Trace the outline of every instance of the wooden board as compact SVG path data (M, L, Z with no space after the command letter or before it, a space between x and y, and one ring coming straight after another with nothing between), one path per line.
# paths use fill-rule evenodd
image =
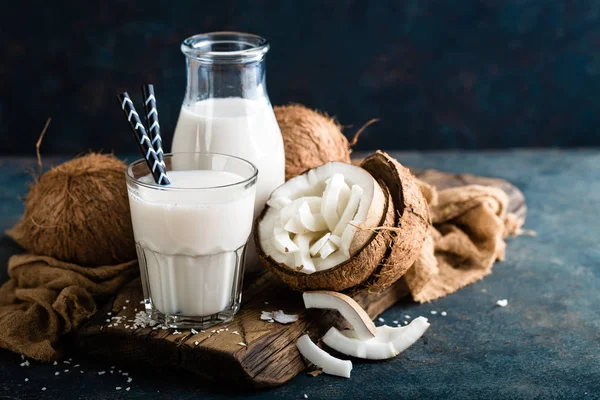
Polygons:
M295 347L296 340L307 331L315 342L333 325L344 327L346 322L335 311L304 310L301 293L292 291L269 274L264 274L256 278L249 277L243 292L242 306L233 323L193 334L187 329L178 334L172 329L167 330L146 328L132 329L127 327L137 311L141 311L142 290L139 278L126 287L80 331L77 340L79 348L87 354L103 359L135 366L159 366L186 370L204 378L257 387L280 386L308 367ZM518 189L504 180L479 177L466 174L452 174L429 170L412 170L417 176L440 189L471 184L499 187L507 193L510 200L508 211L525 218L526 210L524 197ZM404 281L400 280L390 288L375 294L359 293L353 296L373 319L409 293ZM299 321L288 326L259 320L262 311L273 311L282 309L286 313L299 314ZM123 322L115 325L113 317L121 317Z

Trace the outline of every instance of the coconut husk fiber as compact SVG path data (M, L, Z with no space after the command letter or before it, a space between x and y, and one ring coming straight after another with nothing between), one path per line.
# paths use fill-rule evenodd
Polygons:
M452 293L463 287L479 280L491 273L495 261L504 259L506 245L504 238L510 235L518 235L524 221L513 214L507 214L508 197L501 189L476 185L464 186L437 191L435 187L421 181L419 187L429 205L432 224L429 228L427 237L417 260L404 276L405 280L414 300L421 303L428 302Z
M8 272L10 280L0 287L0 347L16 352L37 360L50 361L60 358L64 342L64 337L75 332L82 324L96 312L98 303L114 294L124 285L133 279L138 273L137 260L110 266L83 267L78 265L61 261L51 257L28 254L11 256L8 265Z
M6 233L22 247L34 254L46 255L65 261L88 266L98 266L122 263L136 258L125 176L126 165L122 161L111 155L91 153L68 161L53 168L42 175L36 183L32 185L25 199L25 212L20 222Z

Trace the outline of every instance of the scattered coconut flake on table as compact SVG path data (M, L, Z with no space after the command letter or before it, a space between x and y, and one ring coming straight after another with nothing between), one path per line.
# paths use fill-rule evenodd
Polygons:
M506 299L501 299L496 302L496 305L500 307L506 307L508 304L508 300Z
M429 314L436 315L437 313L437 311L433 310L429 312L431 313Z
M385 320L383 318L379 317L378 320L380 322L385 322Z
M283 324L287 324L295 322L298 320L298 315L286 314L281 310L272 313L273 319L277 322Z
M446 311L442 311L441 314L441 316L446 316L447 314L447 312Z
M273 318L273 314L270 312L265 311L261 311L261 314L260 319L262 320L266 320L266 321L274 319Z

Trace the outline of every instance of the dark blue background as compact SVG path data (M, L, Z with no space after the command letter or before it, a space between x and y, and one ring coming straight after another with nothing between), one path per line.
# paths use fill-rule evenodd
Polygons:
M35 141L47 117L54 119L42 148L44 153L75 154L92 148L131 153L137 151L116 104L115 94L123 89L137 94L141 83L155 82L167 149L185 88L184 58L179 49L180 40L195 33L219 30L238 30L261 34L270 40L272 46L268 58L268 84L272 103L299 102L337 116L349 134L372 117L380 117L382 122L369 128L359 144L358 149L389 149L494 148L522 146L600 146L600 79L600 1L507 0L411 1L340 0L318 1L175 1L145 0L54 2L34 0L4 2L0 16L0 153L33 154Z

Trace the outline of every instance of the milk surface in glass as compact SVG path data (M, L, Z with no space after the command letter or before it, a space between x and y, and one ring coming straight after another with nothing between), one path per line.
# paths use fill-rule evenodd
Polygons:
M159 190L142 186L129 190L130 208L138 256L145 260L146 268L141 268L146 297L151 299L153 306L162 313L187 316L208 316L224 311L232 302L232 292L238 277L236 258L240 257L251 230L254 205L254 186L247 191L221 190L194 191L177 189L223 186L240 182L243 178L231 172L206 170L178 170L167 172L171 183L168 190ZM153 184L152 175L139 179L144 183Z

